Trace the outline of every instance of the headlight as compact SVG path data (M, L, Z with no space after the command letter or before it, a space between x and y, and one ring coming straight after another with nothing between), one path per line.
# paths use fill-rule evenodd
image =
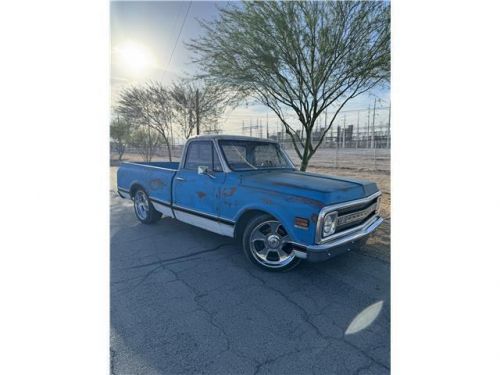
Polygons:
M322 230L323 237L327 237L335 232L336 226L337 212L332 212L334 213L327 214L324 219L323 224L323 232Z

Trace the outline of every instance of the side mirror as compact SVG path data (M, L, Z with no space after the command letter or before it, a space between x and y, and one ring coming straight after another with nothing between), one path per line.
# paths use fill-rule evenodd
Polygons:
M209 168L208 170L208 166L198 166L198 173L199 175L208 174Z
M210 171L208 166L198 166L198 175L206 175L211 178L215 178L216 177L211 174L210 175Z

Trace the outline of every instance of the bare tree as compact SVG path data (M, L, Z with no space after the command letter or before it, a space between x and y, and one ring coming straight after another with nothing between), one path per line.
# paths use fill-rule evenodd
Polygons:
M209 82L191 81L184 80L174 83L170 91L176 120L180 127L181 134L187 139L195 132L197 135L201 133L201 130L212 131L217 128L217 121L223 113L229 102L229 98L224 88Z
M274 2L245 2L240 5L231 5L221 11L217 20L202 23L204 35L188 44L193 53L193 60L199 63L207 80L230 90L242 99L250 96L268 107L278 116L292 140L294 148L301 159L301 170L306 170L310 159L320 146L340 111L348 101L382 83L388 82L390 73L390 11L388 3L372 1ZM320 115L331 105L334 109L326 127L321 130L319 140L315 143L311 135ZM301 125L305 137L292 127L285 115L290 110L295 114Z
M194 107L194 91L192 86L186 82L181 81L173 84L170 90L170 94L172 99L172 105L175 121L178 126L179 133L186 139L188 139L196 128L196 123Z
M119 116L111 121L110 128L110 136L114 143L116 147L118 154L120 162L121 161L124 153L125 153L127 144L130 142L132 129L132 124Z
M167 146L169 159L172 162L171 142L172 122L172 111L170 97L168 90L161 84L157 82L151 82L141 87L133 87L125 89L121 94L118 104L117 112L133 122L142 126L147 126L159 134Z
M149 162L151 161L154 154L157 149L160 142L160 135L149 127L138 127L132 132L130 142L133 147L137 148L142 157L144 161Z

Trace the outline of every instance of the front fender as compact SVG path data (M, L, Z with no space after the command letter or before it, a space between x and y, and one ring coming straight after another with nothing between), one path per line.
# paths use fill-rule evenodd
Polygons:
M274 217L283 225L288 234L294 242L309 244L314 244L316 221L313 219L317 218L317 212L311 212L307 208L288 204L289 205L279 204L250 203L240 207L235 218L236 223L246 212L253 210L257 210L265 212ZM296 216L297 217L308 219L309 223L309 227L307 229L299 228L294 225Z

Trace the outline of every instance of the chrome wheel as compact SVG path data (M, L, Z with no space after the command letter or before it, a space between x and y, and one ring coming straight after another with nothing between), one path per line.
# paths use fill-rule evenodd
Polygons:
M141 190L139 190L134 196L134 204L137 216L142 220L147 220L149 212L149 204L148 199L145 192Z
M260 224L253 229L250 235L250 250L252 255L258 262L267 267L274 268L280 268L289 264L295 257L292 245L291 240L283 226L277 221L273 220L269 220Z

